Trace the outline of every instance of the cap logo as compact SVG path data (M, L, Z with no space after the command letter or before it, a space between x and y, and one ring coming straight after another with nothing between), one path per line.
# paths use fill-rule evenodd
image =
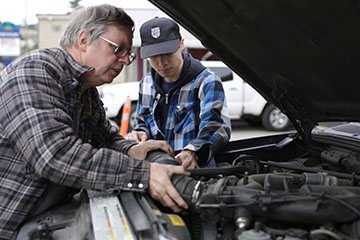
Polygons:
M159 38L160 36L160 27L153 27L155 28L151 28L151 34L153 38Z

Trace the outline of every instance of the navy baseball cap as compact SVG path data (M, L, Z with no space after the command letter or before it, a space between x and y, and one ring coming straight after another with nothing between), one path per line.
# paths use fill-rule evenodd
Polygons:
M181 36L179 27L177 23L170 19L162 17L156 17L142 24L140 28L141 45L140 54L141 58L145 59L146 58L162 54L167 54L176 52L179 49L180 45Z

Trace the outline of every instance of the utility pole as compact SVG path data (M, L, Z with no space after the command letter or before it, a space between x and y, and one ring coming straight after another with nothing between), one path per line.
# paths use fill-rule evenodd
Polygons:
M28 8L28 0L25 0L25 17L24 22L26 31L28 28L27 20Z

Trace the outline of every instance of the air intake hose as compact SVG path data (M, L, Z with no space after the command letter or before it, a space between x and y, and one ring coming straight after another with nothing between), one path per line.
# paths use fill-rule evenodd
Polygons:
M191 206L196 203L197 199L201 192L203 183L185 175L172 175L172 182L174 186L183 199L186 201L189 206ZM170 155L162 151L157 150L153 151L147 153L147 159L151 162L161 163L162 164L179 165L176 159Z

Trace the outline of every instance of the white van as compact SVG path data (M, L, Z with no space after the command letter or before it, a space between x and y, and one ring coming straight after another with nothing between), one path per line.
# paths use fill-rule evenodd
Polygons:
M227 100L231 120L238 120L243 119L254 122L260 122L266 130L281 131L289 129L291 124L287 117L278 109L269 103L256 91L223 63L220 61L203 61L202 64L218 74L222 80L225 93ZM99 89L101 98L104 103L107 117L119 126L121 121L122 111L126 99L128 95L132 102L131 107L131 111L129 127L130 132L135 126L135 113L138 96L139 82L127 82L125 83L112 84L100 87Z

